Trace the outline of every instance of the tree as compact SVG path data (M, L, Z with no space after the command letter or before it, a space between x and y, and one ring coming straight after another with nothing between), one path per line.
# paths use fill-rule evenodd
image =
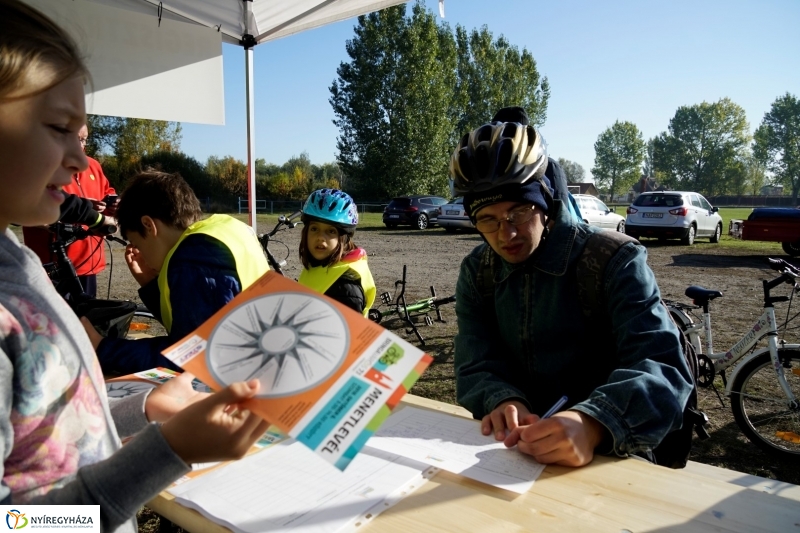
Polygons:
M447 24L437 25L436 17L417 1L408 18L402 5L358 18L354 39L347 42L348 63L341 63L337 71L338 77L330 88L332 105L340 133L337 142L337 157L342 177L349 191L372 200L400 194L444 194L446 190L449 160L458 139L464 132L488 121L501 106L524 105L534 125L544 123L549 92L548 80L540 78L532 54L513 46L502 36L495 41L487 28L469 33L459 26L455 37Z
M206 171L212 179L217 181L218 185L227 193L232 196L245 196L247 193L247 167L245 163L231 156L221 157L212 156L208 158L206 165Z
M88 115L87 122L90 134L87 146L87 154L93 157L99 157L109 152L113 153L113 161L103 161L104 170L114 186L119 187L123 185L125 180L141 169L142 158L160 152L179 152L181 137L181 123L174 122L92 115Z
M168 173L179 173L189 185L197 197L202 199L214 197L218 194L210 177L201 163L194 158L178 151L154 152L143 157L140 162L143 169L149 168Z
M457 25L455 35L458 57L458 76L457 99L461 106L454 145L462 134L488 122L498 109L509 106L519 106L525 109L532 124L539 126L545 123L550 90L547 78L540 76L533 55L526 49L520 51L502 36L495 40L486 26L468 33L463 27Z
M610 198L613 200L615 192L628 189L639 179L642 165L645 155L645 144L642 134L636 125L630 122L617 122L600 134L594 146L596 154L595 159L595 165L592 169L595 183L607 190Z
M558 162L565 172L568 184L572 184L583 183L585 180L585 170L580 164L563 158L558 158Z
M341 169L348 177L348 187L360 195L373 199L407 193L441 193L446 186L448 156L454 121L448 116L455 86L455 45L446 26L437 26L435 17L419 2L413 8L411 17L405 17L405 7L400 5L358 18L354 39L347 41L346 50L351 61L341 64L337 70L338 77L330 88L332 105L340 133L337 139L337 160Z
M757 159L766 165L770 172L774 174L776 181L787 187L791 187L793 200L796 205L800 188L800 99L787 92L784 96L778 97L773 103L769 112L765 114L764 119L755 134L755 143L754 152Z
M728 98L724 98L716 102L680 107L670 121L668 129L654 139L654 169L663 172L668 185L673 188L695 191L711 197L729 190L730 169L749 144L749 126L743 109Z

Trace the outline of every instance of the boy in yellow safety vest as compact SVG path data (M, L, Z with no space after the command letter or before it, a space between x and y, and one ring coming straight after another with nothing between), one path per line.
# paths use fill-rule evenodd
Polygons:
M102 338L85 319L84 324L96 350L104 373L128 374L160 366L176 369L160 352L195 329L268 270L268 263L254 231L247 225L227 215L214 215L201 220L200 204L191 188L180 175L149 171L137 175L121 196L117 212L117 218L122 236L130 242L124 255L130 271L140 286L139 294L142 301L167 330L168 336L133 340Z

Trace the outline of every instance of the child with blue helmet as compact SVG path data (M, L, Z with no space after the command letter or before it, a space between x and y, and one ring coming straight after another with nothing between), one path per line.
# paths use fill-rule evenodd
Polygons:
M311 193L304 205L302 218L303 224L299 253L303 267L298 282L347 306L366 316L375 299L376 289L374 281L367 264L367 255L365 250L356 246L353 237L358 221L357 207L351 196L341 190L325 188L317 190Z

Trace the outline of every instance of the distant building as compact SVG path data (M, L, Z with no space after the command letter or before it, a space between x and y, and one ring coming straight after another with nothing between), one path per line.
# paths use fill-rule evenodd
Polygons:
M585 194L594 196L599 198L599 192L594 183L588 182L582 183L572 183L568 184L568 188L571 194Z
M784 189L783 185L765 185L760 190L760 195L765 196L780 196L784 194Z
M632 186L632 191L637 195L643 192L656 191L662 191L666 189L657 183L654 177L643 177L637 182Z

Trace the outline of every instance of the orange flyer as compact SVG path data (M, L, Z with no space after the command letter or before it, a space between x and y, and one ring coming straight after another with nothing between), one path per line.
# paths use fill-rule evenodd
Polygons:
M259 379L261 387L257 397L246 406L343 471L428 366L432 359L418 348L345 306L274 272L270 271L231 301L191 334L164 351L164 356L194 375L213 390L219 390L234 382Z

